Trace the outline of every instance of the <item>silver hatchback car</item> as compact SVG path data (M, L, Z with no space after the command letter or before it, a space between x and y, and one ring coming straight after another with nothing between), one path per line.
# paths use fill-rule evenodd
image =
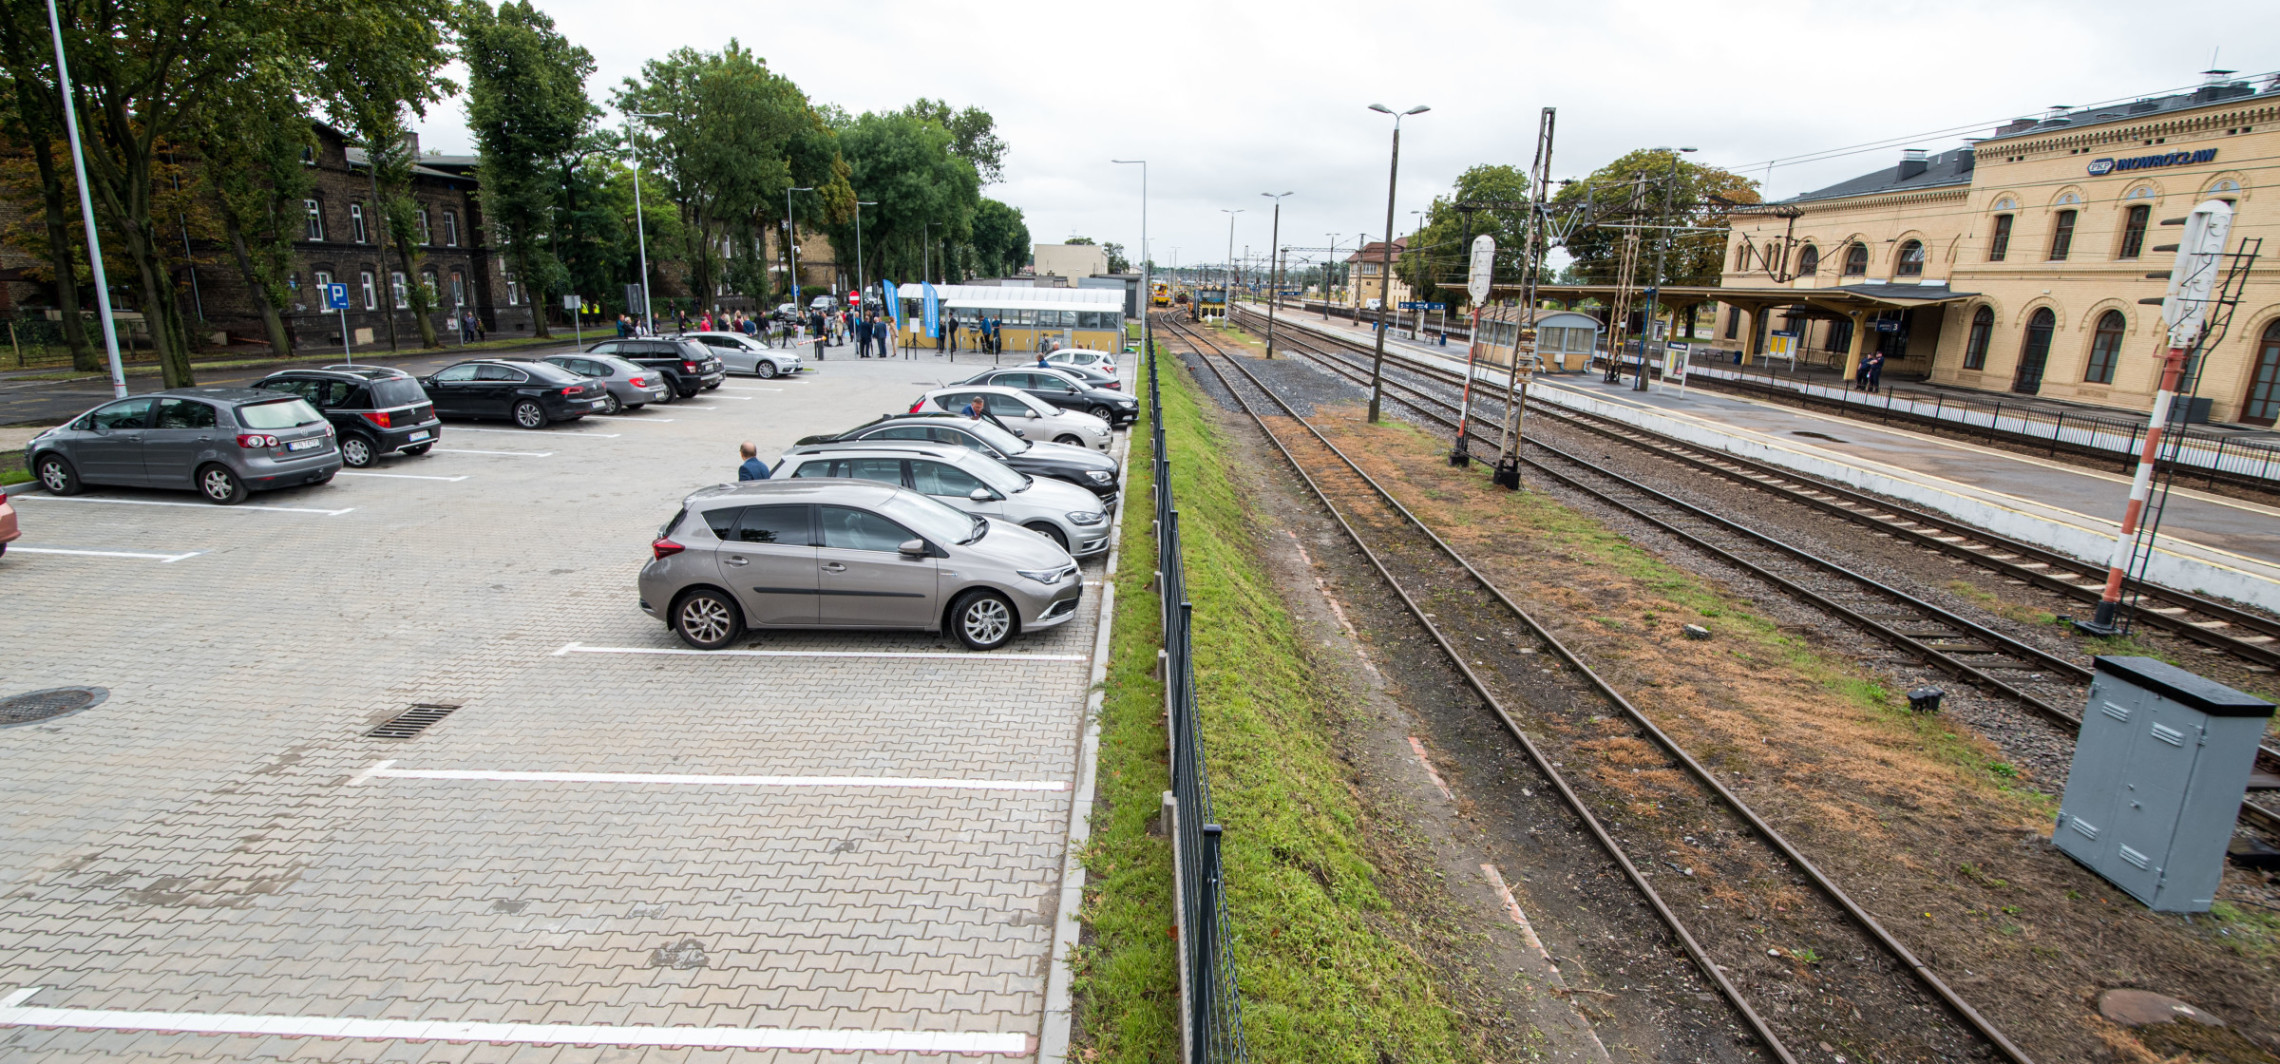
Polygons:
M27 465L47 490L60 497L77 494L89 486L108 485L195 490L212 502L225 505L242 502L250 492L329 482L343 465L334 429L326 417L298 395L250 388L191 387L109 402L33 438L26 450Z
M641 607L697 649L721 649L755 628L891 628L949 632L974 651L997 649L1020 633L1062 625L1074 616L1083 591L1078 567L1066 552L1020 526L966 514L916 492L877 483L840 479L750 481L701 489L687 496L681 509L661 528L638 580Z

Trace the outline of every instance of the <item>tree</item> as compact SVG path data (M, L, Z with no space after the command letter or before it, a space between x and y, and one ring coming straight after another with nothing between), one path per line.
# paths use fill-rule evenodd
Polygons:
M1426 220L1394 267L1397 275L1423 300L1448 299L1460 305L1469 301L1463 285L1470 263L1469 236L1490 235L1496 239L1497 278L1501 283L1518 279L1525 248L1527 212L1488 205L1524 205L1529 199L1529 180L1524 170L1506 165L1489 164L1471 167L1458 177L1451 195L1435 198L1427 211ZM1459 205L1474 205L1475 209L1465 210Z
M951 152L952 135L940 125L905 112L863 114L837 134L850 188L878 206L864 209L862 231L862 258L868 279L898 275L914 277L919 273L928 231L958 243L971 242L973 215L979 205L980 177L971 163ZM855 232L850 220L829 226L828 233L845 260L854 258Z
M274 355L289 358L294 346L281 309L293 300L289 285L294 265L292 245L301 216L299 205L312 184L303 156L314 144L305 101L297 94L290 65L266 63L232 86L232 106L209 109L196 137L203 163L197 174L209 191L231 258L253 298Z
M67 199L73 195L60 165L57 144L63 133L52 123L61 113L44 99L58 90L41 72L53 68L45 58L49 38L35 34L27 16L31 5L22 5L0 18L0 63L11 72L12 110L0 126L0 137L22 146L35 164L43 228L40 253L47 261L61 318L61 327L75 370L96 371L103 367L102 358L90 343L80 307L72 217L77 213L75 202L67 208Z
M479 172L482 206L515 276L531 291L535 337L551 337L546 312L552 296L569 287L569 271L557 253L556 209L567 192L567 161L600 114L585 94L585 81L595 67L591 54L556 33L554 21L527 1L508 0L494 11L485 0L467 0L460 20L461 57L469 69L468 120L482 158Z
M973 165L983 185L995 184L1003 179L1003 161L1008 146L996 135L993 116L977 106L954 112L946 101L922 98L906 108L904 113L938 125L951 135L950 152Z
M1666 285L1716 285L1720 280L1724 255L1723 208L1712 196L1729 203L1760 203L1756 183L1739 174L1678 159L1673 180L1674 153L1667 150L1638 150L1627 154L1594 172L1586 180L1563 187L1554 198L1556 210L1580 210L1588 200L1606 221L1703 227L1705 231L1672 233L1663 281ZM1614 283L1619 272L1624 230L1595 225L1581 228L1566 240L1575 275L1597 284ZM1643 235L1642 255L1651 254L1655 230ZM1643 200L1632 202L1642 177L1645 190ZM1637 280L1643 284L1647 279L1644 259ZM1671 206L1669 215L1664 214L1665 193Z
M994 199L983 198L978 205L972 227L971 246L976 271L983 275L999 277L1011 276L1032 259L1031 236L1021 210Z
M1102 245L1107 261L1107 273L1118 274L1131 272L1133 266L1126 256L1124 245L1114 242L1109 242Z

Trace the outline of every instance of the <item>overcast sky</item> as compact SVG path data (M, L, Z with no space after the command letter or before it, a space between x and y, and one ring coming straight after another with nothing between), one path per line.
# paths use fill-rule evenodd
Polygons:
M896 109L923 95L990 110L1010 148L1005 181L984 192L1022 209L1038 242L1082 235L1139 246L1140 167L1111 165L1112 157L1150 161L1149 233L1159 264L1223 261L1229 240L1226 208L1239 208L1233 244L1262 255L1269 244L1270 192L1283 192L1282 243L1314 247L1384 230L1390 119L1365 107L1430 105L1431 112L1404 120L1395 231L1408 232L1418 211L1474 163L1529 164L1540 107L1558 108L1554 174L1577 178L1633 147L1697 146L1695 159L1765 178L1767 161L1898 138L1920 138L1826 161L1773 167L1767 191L1775 199L1893 164L1902 146L1942 151L1960 140L1928 133L2196 84L2218 46L2217 65L2255 74L2280 68L2280 4L2265 0L1925 0L1887 3L1808 0L1385 4L1331 0L1116 4L965 2L779 3L708 0L538 0L567 34L597 58L596 101L648 59L685 45L712 50L735 36L819 101L856 111ZM460 100L431 113L422 143L444 151L471 151Z

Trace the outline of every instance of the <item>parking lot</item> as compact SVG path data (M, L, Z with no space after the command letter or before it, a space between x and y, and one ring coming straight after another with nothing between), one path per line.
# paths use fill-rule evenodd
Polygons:
M108 690L92 709L0 731L0 767L12 804L0 840L0 1056L12 1060L216 1059L573 1060L1019 1058L1037 1051L1098 621L1100 562L1089 563L1078 620L983 655L936 635L814 632L752 634L725 653L695 653L637 607L633 583L658 527L692 488L733 479L743 439L770 460L802 435L851 428L976 368L935 359L858 362L838 351L795 380L734 379L694 400L539 430L453 420L433 454L344 471L332 483L215 507L190 494L104 488L70 499L15 494L25 534L0 560L9 620L0 696L74 685ZM390 739L366 733L425 706Z

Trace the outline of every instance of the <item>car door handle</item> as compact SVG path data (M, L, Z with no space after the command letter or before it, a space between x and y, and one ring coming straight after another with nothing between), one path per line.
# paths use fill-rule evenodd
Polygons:
M843 572L846 568L843 564L835 562L822 563L821 567L824 571L831 572Z
M732 556L724 560L726 565L743 566L749 564L748 560L740 556Z

